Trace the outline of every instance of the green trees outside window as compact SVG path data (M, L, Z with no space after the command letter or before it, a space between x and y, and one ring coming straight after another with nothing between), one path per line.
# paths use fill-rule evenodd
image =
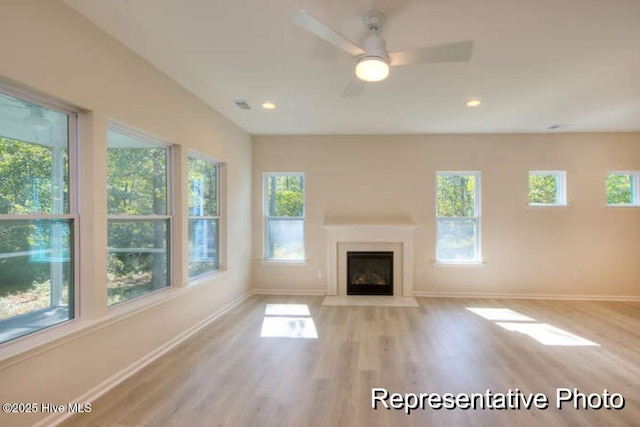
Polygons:
M437 196L436 207L437 225L436 258L438 262L449 263L475 263L480 261L479 224L479 172L438 172L436 176Z
M219 196L219 164L192 154L188 160L189 212L189 277L192 278L219 269L219 235L220 231Z
M71 211L69 200L70 189L69 170L70 123L75 121L74 115L29 102L0 92L0 342L8 341L70 319L74 317L73 242L75 218Z
M264 174L264 209L266 234L265 239L265 258L273 260L304 260L304 174L285 173L283 174Z
M566 205L566 175L564 171L529 171L529 205L551 205L553 206Z
M167 177L169 149L123 130L112 128L108 131L107 165L108 215L108 305L113 305L161 288L169 286L169 240L170 218L168 214L167 186Z
M640 172L634 171L632 172L608 172L606 178L606 201L607 205L619 205L636 206L640 205L639 184L640 186Z

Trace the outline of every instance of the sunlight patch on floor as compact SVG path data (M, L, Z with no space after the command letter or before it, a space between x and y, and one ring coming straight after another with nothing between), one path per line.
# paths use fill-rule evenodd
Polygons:
M532 318L507 308L466 308L466 309L475 313L486 319L494 321L536 321Z
M304 304L266 304L265 315L286 316L310 316L308 305Z
M265 313L260 336L264 338L272 338L276 337L287 338L295 338L318 339L318 334L314 322L310 314L309 307L305 304L267 304L265 308Z
M564 330L545 323L522 323L496 322L496 324L510 331L517 332L527 335L544 345L553 346L599 346L598 344L571 333Z
M541 323L530 317L513 310L504 308L491 308L467 307L466 309L488 320L492 321L499 326L509 331L521 333L530 337L543 345L552 346L600 346L598 344L559 328L546 323Z

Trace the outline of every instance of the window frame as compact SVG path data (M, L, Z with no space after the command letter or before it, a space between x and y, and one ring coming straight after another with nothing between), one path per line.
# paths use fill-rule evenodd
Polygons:
M221 214L222 210L221 203L221 175L222 162L213 158L207 156L194 150L189 150L187 154L187 172L186 176L188 185L190 179L189 172L189 159L193 158L207 163L214 166L216 175L215 202L216 209L215 216L207 215L193 216L189 211L189 203L187 203L187 226L189 229L191 220L217 220L217 228L216 267L193 276L188 275L191 261L189 252L187 255L187 269L188 283L190 284L202 277L217 272L221 270L221 260L220 245L222 233L221 229L222 225L222 221ZM187 235L188 246L190 243L190 233L188 230ZM187 194L191 190L187 189Z
M608 170L605 174L605 205L608 207L640 207L640 171L626 170ZM631 177L632 185L631 193L632 199L632 203L608 203L607 200L608 196L607 187L607 180L610 175L628 175Z
M565 170L529 170L528 174L527 191L528 206L539 207L564 207L568 206L567 199L567 194L566 187L567 179ZM531 202L529 197L531 181L531 176L554 176L556 179L556 192L555 203L545 203Z
M0 81L0 93L47 109L65 115L67 119L67 186L68 184L67 199L61 213L54 213L0 214L0 222L45 220L50 222L61 221L69 222L70 242L70 275L71 285L68 290L68 298L67 307L68 317L64 320L39 327L18 335L12 336L6 340L0 342L0 347L8 346L41 335L47 331L64 326L76 321L79 317L80 261L81 250L79 232L80 227L79 220L78 203L79 181L78 177L79 169L78 161L79 155L78 131L79 112L71 106L50 100L45 96L40 96ZM48 307L34 310L27 313L12 316L2 320L7 321L13 319L29 319L47 312L52 309L51 302ZM50 285L50 300L54 298L53 293L63 290L53 290L53 285Z
M270 263L289 263L296 264L306 262L305 233L304 233L306 210L306 178L304 172L264 172L262 185L263 193L263 239L262 250L263 248L263 260ZM268 183L270 177L300 177L302 180L302 216L269 216ZM269 252L268 248L269 236L269 220L295 220L302 221L303 234L302 237L302 249L303 253L301 258L278 258L268 257Z
M444 265L480 265L484 262L482 261L481 240L481 204L480 200L481 194L481 171L436 171L435 188L435 211L436 223L435 254L435 264ZM440 216L438 213L438 177L444 177L451 176L475 176L474 216ZM453 260L440 258L438 254L438 229L441 220L464 220L473 219L475 223L474 246L474 259L470 260Z
M107 223L107 254L112 253L108 246L108 233L109 225L113 222L125 222L166 221L166 262L167 266L166 277L166 285L118 302L111 304L107 301L107 308L112 311L123 305L156 293L173 287L174 246L172 241L174 232L174 211L173 188L174 183L173 174L173 166L175 151L172 144L162 141L161 139L132 128L124 124L110 120L108 120L107 131L113 131L132 138L155 147L164 149L166 161L165 170L165 183L166 199L165 214L130 215L118 214L108 214L108 208L106 213ZM108 135L107 137L107 154L109 149ZM109 171L107 166L107 180L108 182ZM108 188L107 189L107 198L109 197ZM107 279L107 289L109 283Z

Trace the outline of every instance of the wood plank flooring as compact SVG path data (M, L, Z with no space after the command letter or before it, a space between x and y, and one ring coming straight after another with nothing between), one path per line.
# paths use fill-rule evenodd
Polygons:
M92 413L74 415L63 426L429 426L640 426L640 303L471 299L419 299L420 308L349 306L321 306L323 297L254 296L148 367L92 403ZM372 388L385 388L391 393L486 393L505 393L517 387L523 394L544 393L549 399L549 410L417 409L406 415L403 410L371 409ZM469 311L468 307L509 309L534 319L523 323L551 325L596 343L600 346L544 345L528 335L504 329L499 323ZM260 338L266 304L307 304L319 338ZM556 388L577 389L584 394L620 393L625 399L624 410L574 409L571 403L564 403L562 410L556 409Z

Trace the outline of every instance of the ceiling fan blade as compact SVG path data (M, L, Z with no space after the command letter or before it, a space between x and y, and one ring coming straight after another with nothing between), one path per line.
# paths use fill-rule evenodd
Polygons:
M434 63L463 62L470 61L473 50L473 41L465 41L453 43L433 46L414 50L392 52L389 54L390 60L390 65L394 66L399 65Z
M341 96L343 98L351 98L359 96L365 86L365 82L361 80L356 77L354 77L347 87L346 87Z
M301 11L291 16L290 21L295 24L316 36L354 56L365 54L364 50L354 43L350 41L320 21L310 15L305 11Z

